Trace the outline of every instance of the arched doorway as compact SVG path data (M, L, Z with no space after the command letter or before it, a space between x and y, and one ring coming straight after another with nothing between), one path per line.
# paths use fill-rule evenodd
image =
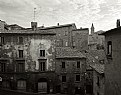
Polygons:
M48 86L47 83L47 79L45 78L40 78L38 81L38 93L47 93Z

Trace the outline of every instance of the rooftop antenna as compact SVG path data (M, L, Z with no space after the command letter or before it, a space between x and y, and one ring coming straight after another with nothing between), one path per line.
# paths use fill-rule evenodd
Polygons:
M36 8L34 8L34 22L35 20Z

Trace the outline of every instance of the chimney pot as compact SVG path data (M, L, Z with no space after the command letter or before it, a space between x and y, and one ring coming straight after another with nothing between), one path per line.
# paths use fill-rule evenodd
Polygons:
M120 19L117 19L117 28L120 27Z

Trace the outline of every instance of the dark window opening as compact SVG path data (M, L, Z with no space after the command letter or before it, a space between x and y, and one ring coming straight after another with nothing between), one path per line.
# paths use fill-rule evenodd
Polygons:
M40 50L40 57L45 57L45 50Z
M24 72L25 70L25 68L24 63L18 63L18 72Z
M80 75L76 75L76 81L80 81Z
M99 80L99 76L97 76L97 85L100 86Z
M112 42L110 41L108 41L107 46L107 55L108 57L112 57Z
M65 68L65 62L62 62L62 68Z
M62 76L62 82L66 82L66 76Z
M65 31L65 36L67 36L68 35L68 31Z
M4 44L4 37L0 37L0 44Z
M23 37L19 37L19 44L23 44Z
M19 50L19 58L23 58L23 50Z
M40 62L40 71L45 71L46 65L45 67L45 62Z
M6 68L6 64L4 63L0 63L0 72L5 72Z
M77 61L77 68L80 68L80 61Z

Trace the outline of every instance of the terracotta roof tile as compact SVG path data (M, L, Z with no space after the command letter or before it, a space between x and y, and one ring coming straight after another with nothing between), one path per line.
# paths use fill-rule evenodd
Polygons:
M56 50L56 58L86 58L86 56L85 56L79 51L75 49L73 49L69 47L57 47Z

